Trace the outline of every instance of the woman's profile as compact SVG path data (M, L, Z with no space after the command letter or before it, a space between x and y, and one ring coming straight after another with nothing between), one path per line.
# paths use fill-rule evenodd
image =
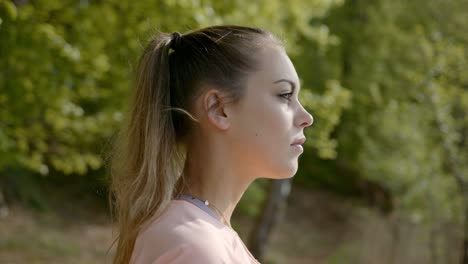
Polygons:
M159 33L150 42L142 54L137 68L134 88L125 125L120 134L112 163L112 179L111 188L118 226L117 248L113 263L204 263L258 263L251 254L230 224L231 215L246 189L257 178L283 179L292 177L297 172L299 155L303 152L304 129L313 123L313 118L303 107L297 98L300 88L297 73L280 40L271 33L257 28L229 25L208 27L183 34L175 32L171 34Z

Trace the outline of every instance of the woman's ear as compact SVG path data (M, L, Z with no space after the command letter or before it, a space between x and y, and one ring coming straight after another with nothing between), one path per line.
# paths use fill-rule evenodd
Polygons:
M221 130L225 130L229 128L230 124L229 120L226 114L225 108L226 104L225 97L223 97L220 91L215 89L212 89L205 93L203 97L203 109L207 115L209 123Z

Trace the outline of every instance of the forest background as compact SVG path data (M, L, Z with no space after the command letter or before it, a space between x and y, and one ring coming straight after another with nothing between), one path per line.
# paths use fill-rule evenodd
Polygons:
M307 141L286 207L279 207L280 219L269 231L268 241L259 252L264 263L468 263L468 29L468 1L464 0L261 0L257 1L237 0L139 0L64 1L54 0L0 0L0 263L101 263L109 260L113 250L107 252L112 236L112 227L107 206L108 171L106 167L106 155L124 116L136 59L153 33L188 30L216 24L237 24L261 27L281 37L301 79L302 86L300 100L314 117L314 125L306 130ZM254 225L264 211L265 201L275 193L268 181L257 181L247 191L236 212L234 226L246 241L253 241L258 226Z

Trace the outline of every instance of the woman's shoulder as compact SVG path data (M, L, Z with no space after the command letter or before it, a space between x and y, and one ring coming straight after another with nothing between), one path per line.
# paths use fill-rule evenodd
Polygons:
M139 234L136 240L134 250L132 256L132 263L163 263L154 261L163 259L165 263L181 263L188 260L183 258L194 258L187 262L194 263L221 263L226 254L225 237L226 233L223 230L223 225L204 212L188 202L180 200L173 200L159 217L149 222ZM167 259L172 259L172 261L167 261Z

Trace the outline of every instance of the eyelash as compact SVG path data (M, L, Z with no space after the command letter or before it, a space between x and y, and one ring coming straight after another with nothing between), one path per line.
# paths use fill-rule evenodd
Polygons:
M290 98L293 94L293 92L291 92L287 93L278 95L281 96L283 98L287 99L288 101L292 100Z

